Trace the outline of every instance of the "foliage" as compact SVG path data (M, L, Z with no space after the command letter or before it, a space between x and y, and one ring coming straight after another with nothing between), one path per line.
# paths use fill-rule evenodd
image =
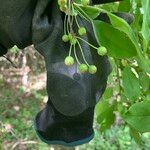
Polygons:
M102 45L106 50L107 48L109 58L113 60L113 69L116 73L115 77L117 82L115 86L113 85L106 90L105 94L102 99L98 104L96 109L97 115L97 121L100 125L100 130L101 132L111 127L115 120L115 116L114 112L118 112L126 124L130 129L131 134L135 139L136 142L141 143L141 134L146 132L150 132L150 110L149 112L150 104L150 54L150 17L149 13L150 7L150 0L143 1L137 0L127 1L123 1L119 3L116 3L116 7L111 7L116 11L123 11L132 13L135 17L134 23L130 26L125 20L128 19L132 16L126 15L125 19L123 19L114 14L108 5L98 6L88 6L88 0L76 0L73 4L69 1L68 7L64 4L59 3L61 11L65 12L69 19L68 18L67 22L70 26L70 30L65 30L65 35L67 34L71 35L72 39L77 42L72 43L70 40L70 44L75 46L79 39L87 43L87 44L95 49L101 49ZM100 47L97 48L81 38L81 37L76 36L71 25L70 18L75 16L79 30L81 29L76 17L78 15L91 23L93 27L96 39ZM110 23L98 20L97 18L101 13L106 14ZM85 59L85 63L89 66L88 62ZM118 90L113 91L114 87ZM66 7L62 10L61 7ZM81 50L82 53L82 47Z
M150 132L150 110L149 112L150 104L150 62L149 57L150 51L150 24L149 17L150 1L136 1L129 2L131 1L121 2L118 7L118 10L125 11L129 11L135 15L135 19L131 27L122 19L109 12L110 11L103 10L103 6L99 9L106 13L109 17L111 25L100 21L94 20L93 24L96 36L99 43L105 46L108 50L108 55L111 59L113 63L113 71L112 76L115 74L117 84L107 88L101 102L97 105L97 120L103 130L103 125L105 122L105 128L108 129L113 122L107 122L107 120L114 120L113 112L118 112L124 121L125 121L126 125L130 127L130 131L136 142L141 143L140 137L142 133ZM109 102L109 109L113 109L111 114L104 113L104 115L100 112L102 111L101 107L106 111ZM132 10L126 10L126 5L131 6ZM99 122L100 117L104 119ZM113 77L110 77L112 82ZM112 91L116 88L117 90Z

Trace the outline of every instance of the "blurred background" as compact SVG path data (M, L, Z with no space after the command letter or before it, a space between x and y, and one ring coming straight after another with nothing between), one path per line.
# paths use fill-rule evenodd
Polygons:
M46 88L46 74L43 57L31 46L24 49L20 50L16 47L13 48L8 52L7 57L14 63L12 64L4 58L0 58L0 150L64 150L70 149L83 150L150 150L150 133L143 134L142 139L143 142L141 146L135 143L135 141L131 138L128 126L124 126L124 122L120 118L119 116L115 117L117 118L111 129L107 130L102 134L99 130L99 125L95 122L94 126L95 132L95 138L88 144L84 145L74 148L69 148L57 146L52 146L45 144L38 139L34 131L33 126L33 122L34 118L39 111L44 107L47 100ZM110 78L114 77L115 72L112 72ZM110 84L116 84L114 83L107 83Z

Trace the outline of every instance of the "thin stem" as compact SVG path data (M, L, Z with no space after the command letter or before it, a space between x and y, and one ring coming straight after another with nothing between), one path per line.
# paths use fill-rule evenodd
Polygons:
M69 28L69 21L67 16L67 33L69 34L70 33Z
M65 14L64 25L64 34L66 34L66 26L67 16Z
M80 27L80 26L78 22L77 17L75 15L75 20L78 27L79 29Z
M90 22L87 18L76 9L76 10L81 17Z
M83 41L93 48L97 50L98 48L94 46L85 40L77 36L75 37L78 39L79 39Z
M68 33L72 32L70 33L74 33L72 26L73 26L74 17L72 16L73 14L73 7L72 0L69 0L68 3L68 28L70 28L70 32L68 32ZM72 18L71 19L71 17L72 17Z
M86 60L85 56L83 52L83 50L81 46L79 41L77 40L78 45L81 51L82 56L85 63L89 66L90 66Z
M91 20L91 18L78 6L78 4L74 3L75 7L77 7L86 17L90 22Z
M80 26L78 22L77 17L75 13L74 6L72 4L72 9L75 19L76 25L77 23L78 28L80 28Z
M73 26L74 18L72 15L71 26L71 32L74 33L74 31L72 27Z
M77 62L80 66L80 63L77 56L76 52L76 48L74 44L74 54Z
M72 7L72 24L73 26L74 17L75 13L73 5L73 3L71 9Z
M71 0L68 0L68 11L69 9L68 14L68 25L70 28L71 31L71 22L70 18L71 10Z
M71 56L72 48L72 44L71 44L69 52L69 56Z

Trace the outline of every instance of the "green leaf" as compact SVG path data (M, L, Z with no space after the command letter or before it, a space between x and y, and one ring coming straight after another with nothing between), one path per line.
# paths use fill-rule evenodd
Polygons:
M136 98L138 98L140 94L140 85L139 80L131 70L131 69L130 67L126 67L125 69L124 67L122 78L123 82L123 86L125 94L127 97L128 98L132 100L136 100Z
M138 63L139 65L145 72L150 73L150 60L145 58L142 53L141 47L139 46L138 39L135 35L132 29L126 21L121 18L120 18L109 12L105 12L108 14L110 20L113 27L125 33L130 39L133 43L136 48L136 49L138 56ZM147 30L144 31L147 32L148 36L150 33L150 22L147 26ZM150 38L146 38L149 39L150 41ZM149 18L150 20L150 17L148 17ZM150 0L147 0L149 1L150 1ZM148 21L149 23L149 20Z
M103 99L106 99L104 100L109 99L113 96L113 88L112 87L108 87L105 91L103 95Z
M112 112L114 111L113 106L112 106L106 101L101 101L97 104L96 108L97 120L97 122L101 125L100 130L102 132L111 127L112 123L113 124L115 120L115 114Z
M117 110L121 116L123 114L126 112L126 107L121 104L123 103L118 103L117 108Z
M108 51L108 55L112 57L119 58L127 58L135 56L137 53L136 54L136 49L133 43L132 42L125 33L122 32L115 28L111 25L101 21L95 20L93 22L93 26L96 38L100 46L101 45L102 45L106 47Z
M96 109L96 115L98 116L107 110L108 107L109 109L109 102L107 101L101 100L103 101L99 101L96 106L95 111Z
M121 1L119 4L118 11L121 12L129 12L131 8L130 0L124 0L126 1Z
M82 0L74 0L75 3L79 3L80 4Z
M146 101L136 103L129 108L128 112L127 112L122 116L124 120L125 121L130 125L136 130L141 133L148 132L150 132L150 100L144 100Z
M150 0L143 0L140 2L142 2L143 16L143 18L142 31L141 31L144 38L147 42L148 44L150 41Z
M99 16L100 12L97 8L96 10L95 7L89 6L80 6L81 9L92 19L94 19Z
M150 90L146 92L146 95L145 100L150 100Z
M107 12L107 14L109 17L111 23L113 27L125 33L130 39L138 50L139 47L138 44L138 40L136 38L132 29L128 23L123 19L111 13Z
M111 109L107 112L106 116L108 116L104 118L106 119L101 123L100 130L102 132L103 132L110 128L113 123L114 123L115 119L115 113L114 115L112 109Z
M137 60L139 65L141 69L147 73L149 73L150 75L150 60L146 58L143 57L142 59L140 58Z
M144 59L141 49L141 47L139 45L138 39L135 35L134 32L128 23L123 19L111 13L106 11L106 12L109 17L111 23L113 27L125 33L130 39L134 45L135 47L140 61L143 61Z
M146 91L150 90L150 78L147 74L143 73L141 73L140 76L140 83L144 92L148 92Z
M133 137L136 143L141 145L142 141L140 133L135 130L134 128L130 127L130 133L131 137Z
M118 8L119 4L117 3L104 3L106 4L99 5L99 9L100 8L104 9L110 12L117 12L118 10Z

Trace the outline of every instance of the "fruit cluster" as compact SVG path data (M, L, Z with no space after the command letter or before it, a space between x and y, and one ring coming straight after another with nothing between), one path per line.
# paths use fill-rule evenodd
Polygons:
M58 3L61 11L65 13L64 26L64 36L63 34L62 39L64 42L68 42L70 43L70 47L69 54L65 59L65 61L64 61L67 66L71 66L74 65L75 61L73 57L71 56L72 52L72 49L74 49L74 55L76 60L78 64L78 68L81 73L84 73L89 72L90 74L94 74L97 72L97 68L94 64L90 65L87 61L83 52L82 45L81 47L80 41L84 42L93 48L97 50L98 55L103 56L107 54L107 49L104 47L103 46L99 47L98 48L91 44L87 41L82 38L82 36L86 35L87 31L85 27L81 26L80 27L77 16L83 17L84 19L87 17L79 8L75 8L78 6L73 4L77 4L73 1L75 0L58 0ZM80 63L76 53L76 47L78 46L81 52L84 62L85 63ZM86 7L90 2L90 0L79 0L81 1L81 5ZM75 33L73 27L74 19L78 28L78 33Z

